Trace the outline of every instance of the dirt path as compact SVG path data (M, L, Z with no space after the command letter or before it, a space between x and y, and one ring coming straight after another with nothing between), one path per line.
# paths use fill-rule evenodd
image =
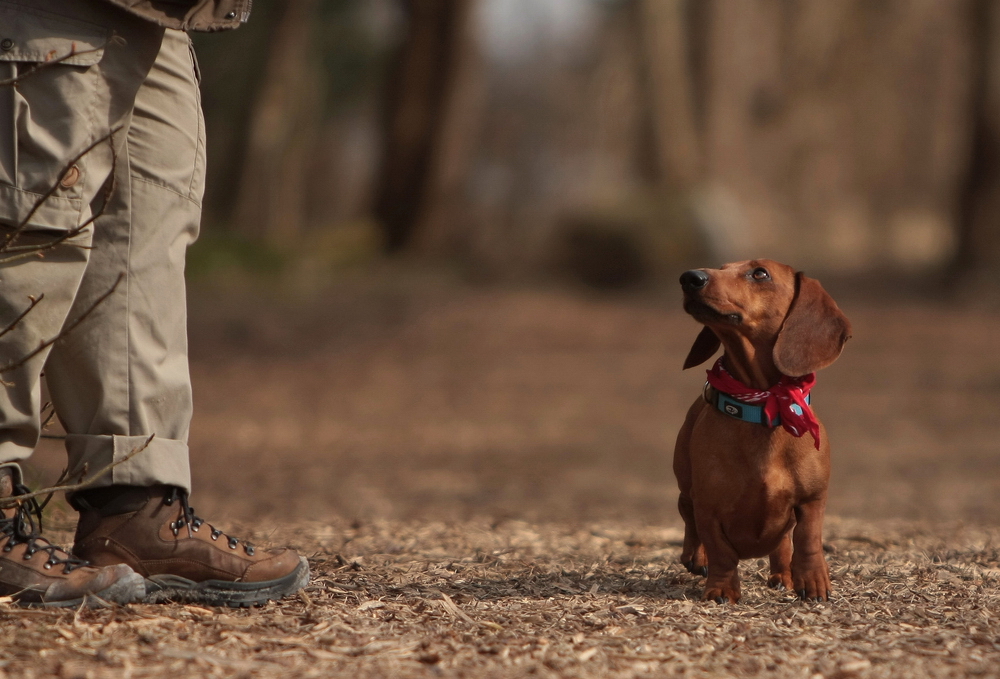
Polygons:
M304 595L251 612L167 605L75 612L35 612L0 606L0 655L8 677L115 677L208 676L229 677L631 677L635 676L890 677L948 677L997 676L1000 666L1000 531L927 526L832 520L827 529L828 556L837 590L830 604L806 604L766 588L764 560L743 564L744 602L725 606L699 602L700 582L677 565L679 530L614 523L584 525L421 521L405 523L381 520L368 523L300 524L285 535L310 555L315 579Z

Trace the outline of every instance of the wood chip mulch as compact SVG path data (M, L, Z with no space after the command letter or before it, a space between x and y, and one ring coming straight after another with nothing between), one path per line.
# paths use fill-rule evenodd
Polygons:
M302 594L258 609L240 610L169 604L54 611L23 609L0 602L0 676L72 678L190 676L221 677L515 677L748 676L829 678L1000 676L1000 530L961 526L828 519L825 544L836 590L832 603L803 603L765 586L765 560L743 562L744 601L734 606L700 602L701 581L678 566L681 528L599 524L576 526L519 522L397 522L302 524L282 533L310 558L314 580Z

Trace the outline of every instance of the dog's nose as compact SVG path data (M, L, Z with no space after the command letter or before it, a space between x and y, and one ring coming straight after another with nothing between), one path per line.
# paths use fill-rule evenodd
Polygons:
M709 275L705 272L701 270L690 270L683 273L680 277L680 283L683 290L687 292L702 289L709 281Z

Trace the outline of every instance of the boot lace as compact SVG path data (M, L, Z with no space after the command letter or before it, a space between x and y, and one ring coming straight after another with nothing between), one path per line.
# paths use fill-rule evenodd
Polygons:
M42 566L47 570L62 564L65 575L77 568L87 566L89 562L71 555L40 535L42 528L42 510L34 497L18 501L16 496L30 493L29 489L21 484L15 484L13 497L8 499L18 502L13 516L0 518L0 536L6 537L6 542L0 551L8 553L19 544L27 544L23 556L24 560L30 560L36 552L46 552L49 558Z
M165 497L164 504L170 506L179 501L182 509L182 514L176 521L171 523L170 527L176 537L179 533L181 528L186 528L188 537L192 537L192 532L198 532L202 526L206 525L206 521L195 514L195 510L188 504L188 492L175 486L169 495ZM215 541L224 536L230 549L235 550L242 541L238 538L226 535L223 531L215 528L210 524L208 524L211 539ZM244 552L249 556L255 556L255 546L242 539Z

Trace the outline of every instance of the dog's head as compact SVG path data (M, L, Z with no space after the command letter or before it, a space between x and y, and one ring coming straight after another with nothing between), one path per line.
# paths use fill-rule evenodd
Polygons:
M775 365L784 375L801 376L828 366L838 357L851 333L850 323L818 281L807 277L786 265L765 259L724 264L720 269L694 269L682 274L680 281L684 296L684 310L705 326L693 345L684 365L685 369L698 365L711 358L726 337L741 335L756 346L773 345L772 356Z

